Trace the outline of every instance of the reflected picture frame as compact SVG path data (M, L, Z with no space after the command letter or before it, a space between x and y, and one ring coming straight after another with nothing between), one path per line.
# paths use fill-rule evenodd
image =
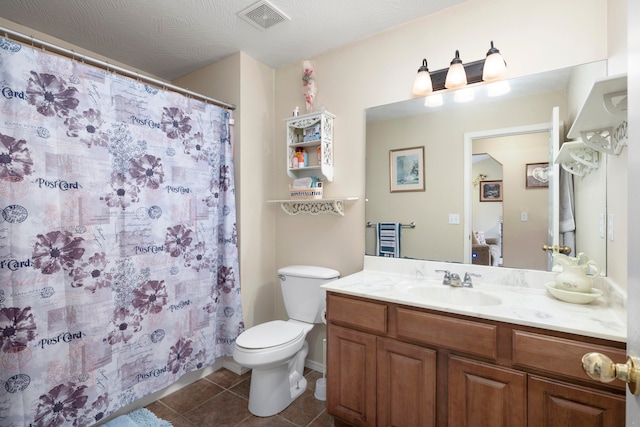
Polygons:
M541 162L539 163L530 163L526 164L526 188L548 188L548 184L549 162Z
M480 185L479 192L479 202L503 202L503 181L499 180L500 181L482 181L478 184Z
M389 156L390 164L389 168L390 174L390 192L408 192L425 191L424 170L424 146L420 147L415 147L391 150Z

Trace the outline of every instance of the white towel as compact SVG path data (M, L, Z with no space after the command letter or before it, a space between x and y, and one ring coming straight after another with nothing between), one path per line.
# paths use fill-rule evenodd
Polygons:
M377 256L393 257L400 258L400 244L401 230L402 226L401 223L389 222L379 222L376 227L377 233L377 246L376 250Z
M574 200L573 177L569 172L561 168L560 172L559 189L559 231L562 233L575 230L574 207Z

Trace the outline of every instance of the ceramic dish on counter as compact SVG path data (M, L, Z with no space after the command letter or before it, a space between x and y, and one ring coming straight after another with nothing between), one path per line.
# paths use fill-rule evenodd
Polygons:
M545 285L548 291L556 298L562 301L577 304L586 304L590 303L602 295L602 291L596 288L592 288L589 292L586 293L569 291L556 287L558 285L555 283L547 283Z

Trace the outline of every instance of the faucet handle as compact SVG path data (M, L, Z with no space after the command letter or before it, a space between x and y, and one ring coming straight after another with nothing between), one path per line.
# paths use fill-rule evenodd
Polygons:
M449 270L441 270L437 269L434 271L444 273L443 282L443 284L448 285L451 283L451 274Z
M463 286L472 287L472 281L471 277L480 277L483 275L475 273L470 273L466 272L464 276L463 282Z

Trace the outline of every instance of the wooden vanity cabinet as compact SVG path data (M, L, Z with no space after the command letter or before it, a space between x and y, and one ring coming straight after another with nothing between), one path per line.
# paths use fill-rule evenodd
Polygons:
M619 363L626 361L625 344L509 324L328 292L327 297L327 407L337 426L452 427L475 426L594 426L611 427L624 426L625 384L617 380L609 384L596 383L583 374L580 360L583 353L597 350Z

